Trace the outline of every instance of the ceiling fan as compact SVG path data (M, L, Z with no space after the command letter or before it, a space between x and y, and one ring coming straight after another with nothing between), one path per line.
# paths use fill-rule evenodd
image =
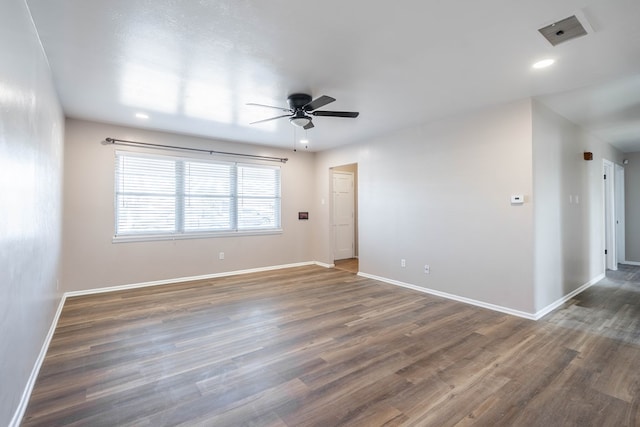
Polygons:
M357 118L360 112L331 111L316 110L336 100L334 98L324 95L312 100L311 96L307 94L292 94L287 98L288 108L278 107L267 105L252 103L246 105L276 109L289 113L287 114L256 121L249 124L255 124L269 121L281 118L288 117L290 122L294 125L306 129L310 129L314 127L311 116L341 117L348 118Z

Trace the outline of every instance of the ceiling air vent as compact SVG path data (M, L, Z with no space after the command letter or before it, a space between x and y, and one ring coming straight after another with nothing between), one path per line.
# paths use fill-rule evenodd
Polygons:
M575 15L566 18L539 29L538 31L554 46L572 39L586 35L587 33L584 27Z

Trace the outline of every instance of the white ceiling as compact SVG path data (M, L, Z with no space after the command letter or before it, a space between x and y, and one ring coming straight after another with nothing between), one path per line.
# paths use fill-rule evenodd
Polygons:
M338 100L323 109L361 111L358 119L314 117L315 128L307 132L311 150L323 150L464 111L533 96L572 120L582 124L603 139L627 151L640 151L640 0L405 0L401 1L341 0L306 1L208 0L27 0L54 75L54 79L66 116L243 142L292 147L295 128L285 119L250 126L249 122L278 115L279 111L245 105L250 102L286 107L286 96L297 91L309 93L314 97L327 94ZM576 13L591 29L589 35L552 47L536 30L541 27ZM532 70L531 63L549 56L557 61L551 68ZM135 112L145 112L151 117L145 121L134 117Z

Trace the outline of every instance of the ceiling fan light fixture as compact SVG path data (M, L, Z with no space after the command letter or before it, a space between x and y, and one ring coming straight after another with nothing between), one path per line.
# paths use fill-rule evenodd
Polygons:
M307 125L312 121L309 117L290 117L290 122L294 125L299 127L303 127Z

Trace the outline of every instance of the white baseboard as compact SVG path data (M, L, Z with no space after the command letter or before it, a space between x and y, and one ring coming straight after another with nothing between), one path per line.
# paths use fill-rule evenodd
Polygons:
M90 289L91 290L72 291L65 293L65 297L69 297L87 295L146 287L180 283L183 282L212 279L231 276L268 271L312 265L318 265L324 267L329 267L325 264L313 261L304 262L281 265L256 268L209 274L205 275L184 277L169 279L145 282L107 287Z
M329 264L316 261L314 264L325 268L334 268L335 266L335 264Z
M501 306L456 295L410 284L395 280L369 274L360 272L357 275L364 277L380 281L386 283L410 289L424 293L437 296L456 301L512 315L532 320L536 320L534 314L521 311Z
M640 262L630 261L624 260L626 261L619 262L622 264L638 266L640 266Z
M386 283L402 287L437 296L456 301L465 303L500 312L531 320L538 320L564 303L593 285L605 277L604 272L583 285L549 305L535 313L531 313L468 298L406 283L365 273L359 272L358 275L364 277L380 281Z
M573 291L552 303L540 310L535 313L535 320L539 319L568 301L572 298L595 284L601 280L605 278L605 273L601 273L601 274L597 276Z
M9 424L9 427L18 427L22 421L38 375L43 363L58 322L60 316L66 299L66 295L62 295L55 314L45 339L28 380L15 413Z

